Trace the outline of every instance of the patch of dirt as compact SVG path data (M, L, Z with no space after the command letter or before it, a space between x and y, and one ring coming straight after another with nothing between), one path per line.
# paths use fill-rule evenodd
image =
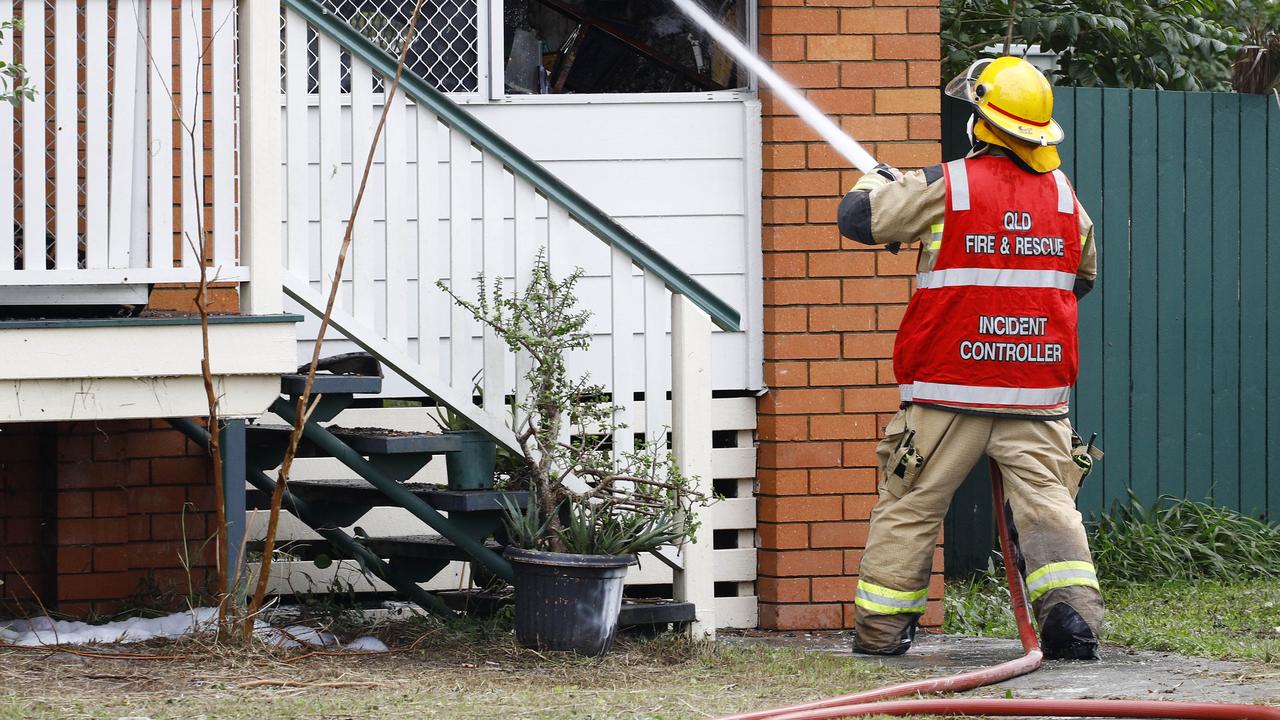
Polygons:
M134 658L96 657L92 653L0 648L0 718L145 716L153 719L203 716L247 720L330 717L439 719L474 718L661 718L687 720L809 700L901 680L905 676L878 663L770 647L741 648L693 642L677 637L621 639L612 653L600 659L519 649L509 632L475 631L475 624L424 629L419 623L416 631L393 627L379 634L394 650L380 654L285 652L220 646L193 640L104 649L97 652Z
M437 436L437 433L422 431L402 431L373 427L364 427L348 428L340 426L332 425L327 427L331 433L364 438L410 437L429 436Z

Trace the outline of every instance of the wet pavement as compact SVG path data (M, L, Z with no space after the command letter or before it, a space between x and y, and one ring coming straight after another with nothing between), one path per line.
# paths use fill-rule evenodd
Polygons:
M1047 661L1037 672L971 692L975 696L1010 696L1020 698L1138 699L1142 700L1236 702L1280 705L1280 667L1249 663L1185 657L1175 654L1104 647L1100 662ZM1012 660L1022 655L1020 644L1014 640L924 634L918 637L910 653L900 657L867 659L923 676L946 676ZM850 656L848 633L760 634L721 637L731 643L768 643Z

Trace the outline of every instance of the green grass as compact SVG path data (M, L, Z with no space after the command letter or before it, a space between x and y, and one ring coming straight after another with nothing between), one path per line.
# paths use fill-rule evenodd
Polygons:
M1156 577L1166 581L1224 580L1233 581L1280 577L1280 528L1229 509L1163 495L1152 507L1145 507L1133 497L1125 506L1118 503L1102 517L1090 540L1099 575L1113 582L1145 582Z
M1280 664L1280 581L1272 579L1234 582L1204 581L1196 583L1120 585L1106 590L1105 596L1109 609L1105 639L1110 642L1141 649L1176 652L1185 655L1258 661L1270 664Z
M312 657L287 663L284 656L237 649L170 644L145 651L188 656L174 661L123 661L0 649L0 719L21 718L212 717L249 720L330 717L414 718L418 719L565 718L686 720L800 702L899 681L907 676L876 661L768 645L695 643L674 636L622 640L610 655L597 659L524 650L516 646L510 634L492 626L445 628L424 623L413 634L397 627L381 633L395 647L417 646L396 654L365 657ZM267 677L311 683L333 681L376 683L373 687L348 689L243 687L246 682Z
M1208 581L1172 583L1103 583L1107 613L1103 635L1103 642L1143 650L1174 652L1190 656L1253 661L1280 665L1280 580L1264 579L1238 582ZM945 633L1016 639L1017 633L1006 589L985 577L970 581L947 584Z
M1002 576L990 572L969 580L948 582L944 596L944 620L943 631L949 634L983 637L1017 638L1016 624L1012 613L1009 592Z
M1280 529L1229 510L1191 501L1164 497L1151 509L1135 504L1117 506L1103 518L1090 539L1107 607L1103 641L1138 649L1175 652L1187 655L1280 664ZM992 568L972 580L947 583L944 632L977 636L1015 638L1017 634L1003 577Z

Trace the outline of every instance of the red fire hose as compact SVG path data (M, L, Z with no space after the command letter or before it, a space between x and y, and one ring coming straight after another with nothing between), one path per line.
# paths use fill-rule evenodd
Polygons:
M1027 674L1039 668L1043 657L1031 618L1023 580L1014 562L1013 544L1005 514L1002 476L996 463L991 461L993 502L1008 586L1021 642L1026 654L1018 659L979 670L947 677L905 683L787 707L723 717L719 720L827 720L875 715L953 715L1160 718L1194 720L1280 720L1280 708L1253 705L1146 701L1131 701L955 698L885 702L881 701L919 694L936 694L969 690Z

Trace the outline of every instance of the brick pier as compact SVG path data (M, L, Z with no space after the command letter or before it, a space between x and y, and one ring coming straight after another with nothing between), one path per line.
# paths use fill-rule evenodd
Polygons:
M771 391L759 402L759 591L761 627L783 629L851 627L856 574L876 493L874 448L881 430L898 405L890 358L894 335L910 294L917 253L908 250L896 256L841 239L835 225L838 201L861 175L766 91L762 91L764 152L763 245L764 252L765 380ZM902 168L922 167L940 161L939 17L936 0L761 0L760 47L778 70L881 160ZM935 575L925 624L941 623L941 575ZM941 550L935 554L935 571L941 571Z

